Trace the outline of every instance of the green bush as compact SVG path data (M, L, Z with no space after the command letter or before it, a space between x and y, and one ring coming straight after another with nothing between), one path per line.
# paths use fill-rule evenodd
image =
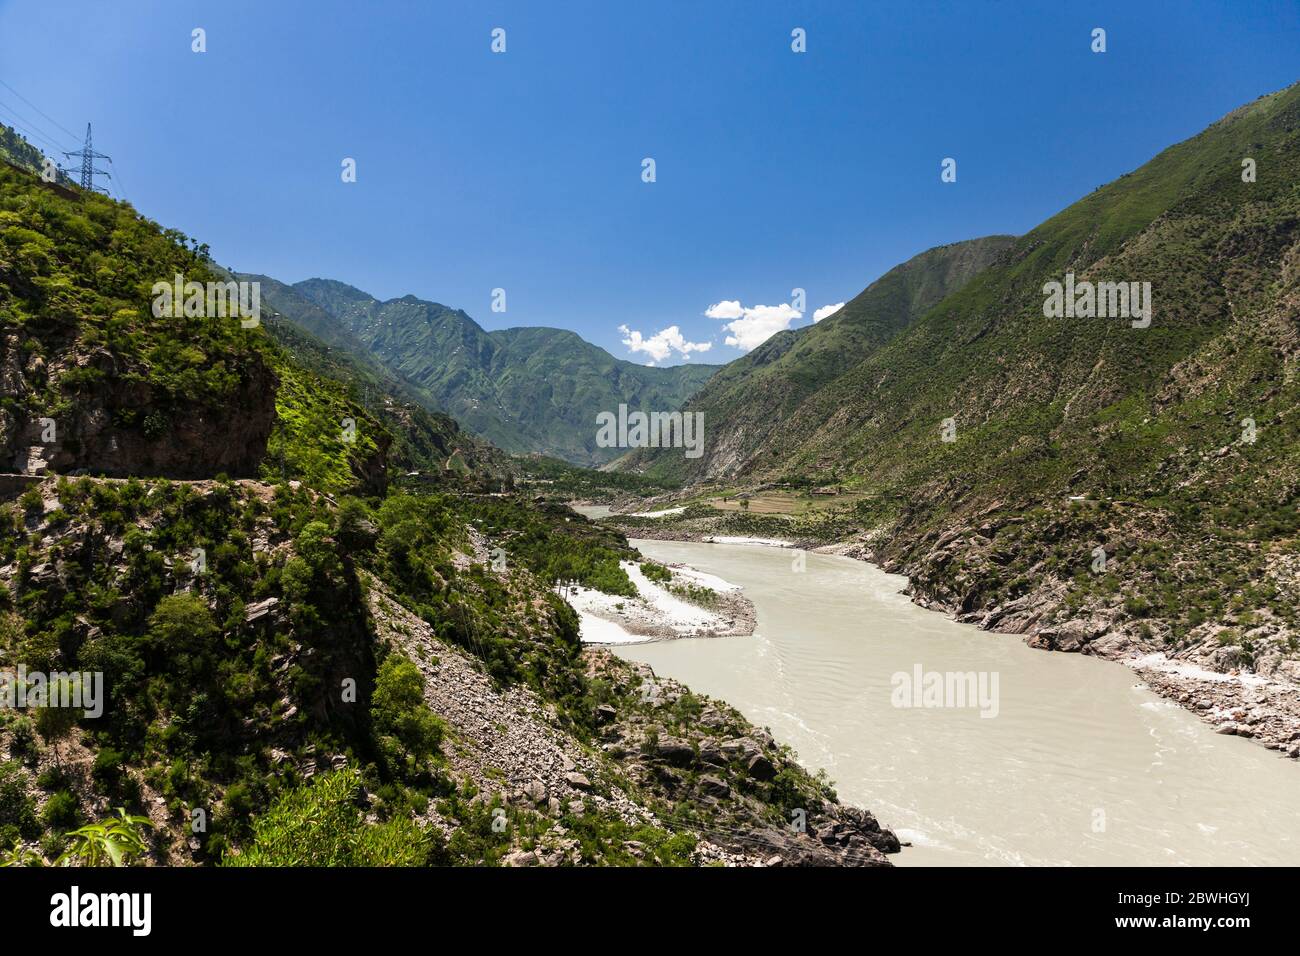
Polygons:
M0 762L0 847L8 847L20 838L30 840L39 836L41 829L33 802L28 793L31 776L15 761Z
M41 818L46 827L58 830L65 830L76 826L81 820L78 801L72 793L66 790L59 790L52 794L48 799L42 813Z
M379 668L372 704L372 718L380 749L393 772L408 778L426 769L432 756L438 753L445 731L445 725L426 706L423 696L423 678L415 663L395 653L389 655Z
M418 866L430 863L441 848L441 841L409 819L400 818L379 824L366 824L359 806L362 788L359 772L347 770L326 774L284 795L254 824L252 841L240 854L228 853L221 862L225 866Z
M640 569L647 578L652 581L665 584L671 581L672 577L672 573L666 566L654 561L645 561L640 564Z

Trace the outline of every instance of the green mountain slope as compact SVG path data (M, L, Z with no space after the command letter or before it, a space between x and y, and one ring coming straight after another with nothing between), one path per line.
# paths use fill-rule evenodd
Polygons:
M13 129L0 124L0 160L40 174L47 168L45 154ZM55 182L66 187L73 184L67 175L60 171L55 173ZM57 163L63 157L49 157Z
M311 322L300 311L293 322L270 308L262 318L266 329L298 368L312 372L323 379L346 384L349 396L363 406L393 437L388 457L390 467L403 471L418 471L425 480L449 477L449 471L466 471L493 481L505 478L514 468L505 454L490 444L464 430L449 416L433 409L435 405L423 390L399 378L367 353L361 344L339 329L333 319L321 312L321 321ZM241 278L261 283L263 299L281 301L293 291L266 276L246 275ZM319 328L322 338L312 333Z
M993 236L929 250L888 272L834 314L815 325L776 334L747 355L723 367L689 403L690 410L704 413L706 443L704 456L691 461L679 452L633 452L619 467L638 470L653 462L652 473L665 477L721 476L753 469L761 459L779 460L801 437L791 418L800 406L865 360L918 317L990 264L1014 242L1013 237Z
M367 352L432 399L438 407L508 452L540 452L583 465L600 465L618 456L619 450L596 447L596 414L616 410L620 403L651 412L676 409L708 379L717 367L699 364L656 369L619 360L567 330L522 327L487 333L464 312L409 296L382 303L344 283L314 278L294 285L299 301L277 288L269 298L278 310L327 340L342 342L346 336L363 344ZM337 324L328 327L321 313L334 317Z

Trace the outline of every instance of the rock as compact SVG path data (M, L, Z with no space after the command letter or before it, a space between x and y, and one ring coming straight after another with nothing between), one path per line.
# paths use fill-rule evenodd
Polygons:
M585 790L590 790L592 787L591 781L582 773L574 772L564 774L564 779L568 784L576 789Z
M264 617L274 612L279 604L279 598L268 598L262 601L247 605L245 608L245 619L246 623L251 623Z
M743 759L747 760L755 754L761 753L761 749L755 740L743 737L726 740L721 745L721 750L728 760Z
M515 850L503 857L502 862L502 866L517 867L533 866L538 863L538 859L535 853L531 851Z
M700 762L715 766L724 766L727 762L727 758L720 748L714 744L710 743L705 743L700 746L699 755Z
M725 798L731 796L731 789L728 784L717 776L706 774L699 778L698 785L702 793L712 797Z
M57 578L57 574L53 565L48 563L43 563L31 566L28 572L29 580L31 584L44 586L54 582Z
M769 758L761 752L752 756L746 764L746 769L750 776L762 781L771 781L776 775L776 768Z
M680 738L668 737L661 737L658 742L655 749L655 753L658 758L671 765L681 767L688 767L695 763L695 752L690 743Z
M1109 659L1118 657L1137 646L1134 641L1121 631L1109 631L1094 639L1088 647L1089 652L1097 656Z
M547 794L547 789L544 783L540 780L534 779L524 787L524 792L528 799L535 804L539 804L546 800Z
M1238 724L1232 721L1224 721L1215 728L1215 733L1226 735L1237 735L1240 729Z
M617 718L617 710L612 706L608 704L601 704L595 710L596 721L601 724L609 723L613 721Z

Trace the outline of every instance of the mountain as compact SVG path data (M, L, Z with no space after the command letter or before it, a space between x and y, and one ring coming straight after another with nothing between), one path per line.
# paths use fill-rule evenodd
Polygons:
M854 494L850 514L874 559L910 575L915 598L985 626L1028 633L1042 646L1118 653L1127 647L1185 649L1221 667L1252 663L1267 669L1294 666L1297 615L1291 558L1300 524L1300 322L1300 84L1257 99L1074 204L996 252L985 267L916 316L895 309L890 334L824 374L811 344L843 332L826 322L769 350L727 367L690 406L706 410L706 453L694 475L741 484L835 485ZM1139 317L1049 317L1054 283L1150 283L1150 323ZM660 451L630 457L625 464L650 475L679 474L691 463ZM770 389L768 365L780 367L781 404L764 403L764 416L753 415L735 399Z
M635 470L653 460L657 474L688 477L722 476L754 469L760 460L779 461L805 425L795 417L797 410L822 390L867 359L924 312L971 279L1010 247L1015 237L994 236L932 249L889 271L834 314L812 326L777 333L748 354L721 368L688 404L690 410L704 413L706 439L704 456L693 461L677 453L632 452L620 467Z
M603 411L616 412L620 404L647 411L675 410L711 377L717 366L698 365L652 368L617 359L568 330L528 327L487 332L462 311L409 296L382 302L348 285L332 280L310 279L288 287L275 282L265 295L277 311L338 348L356 348L356 343L440 409L501 448L514 453L541 453L583 465L600 465L620 455L621 449L596 446L596 415Z
M428 394L395 375L368 354L358 341L332 327L333 320L324 315L325 322L311 322L300 313L296 323L269 308L264 314L263 323L270 336L292 357L294 366L314 373L324 380L347 384L350 398L358 402L390 432L393 442L389 455L391 466L405 471L418 470L423 476L436 478L446 473L452 465L499 480L510 474L514 467L507 456L489 443L462 429L452 417L437 411ZM249 276L245 279L260 282L263 298L281 300L287 288L266 276ZM308 329L318 329L330 337L325 341Z

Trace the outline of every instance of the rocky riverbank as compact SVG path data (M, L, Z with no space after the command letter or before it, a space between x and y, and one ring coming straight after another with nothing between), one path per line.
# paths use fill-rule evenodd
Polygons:
M1006 559L992 543L998 529L986 519L984 524L933 535L931 540L906 547L876 531L828 542L792 523L784 545L871 562L891 573L908 576L906 592L915 603L986 630L1022 635L1031 648L1087 654L1129 666L1152 691L1190 710L1221 733L1247 737L1292 759L1300 758L1300 664L1289 649L1289 630L1267 614L1247 633L1208 623L1193 629L1176 648L1168 643L1169 627L1157 618L1136 619L1120 598L1099 594L1072 608L1067 585L1057 574L1025 575L1026 583L1014 598L987 586ZM689 511L650 520L617 513L608 519L631 537L702 542L722 540L735 516L693 517ZM659 500L650 507L663 511L673 504ZM1281 568L1276 577L1294 576L1294 569Z
M1217 732L1248 737L1293 759L1300 758L1300 663L1275 652L1256 659L1254 668L1245 668L1239 649L1220 641L1221 628L1206 626L1185 646L1172 653L1162 648L1154 630L1144 635L1141 626L1123 618L1118 605L1099 603L1073 612L1064 603L1064 589L1059 582L1046 581L1016 599L973 610L936 579L917 574L917 568L880 555L871 538L816 548L818 552L838 554L878 564L883 570L909 576L906 592L917 605L948 614L953 619L995 632L1022 635L1029 646L1041 650L1087 654L1128 666L1156 693L1179 704L1214 726ZM932 552L923 564L932 567L943 560Z
M578 837L573 820L627 827L628 832L661 832L693 839L692 863L737 866L885 866L901 842L869 812L841 804L825 780L803 771L792 752L726 704L694 693L676 681L659 678L647 665L626 662L601 649L585 649L583 662L595 696L596 732L588 741L573 733L552 707L525 686L499 687L472 657L438 639L426 623L402 607L377 581L367 580L368 602L380 639L416 662L424 679L424 702L451 728L450 773L475 790L474 804L500 802L514 813L519 836L501 862L511 866L560 866L578 861ZM452 839L464 822L445 818L431 805L425 820ZM650 854L645 841L631 836L622 846L633 857Z

